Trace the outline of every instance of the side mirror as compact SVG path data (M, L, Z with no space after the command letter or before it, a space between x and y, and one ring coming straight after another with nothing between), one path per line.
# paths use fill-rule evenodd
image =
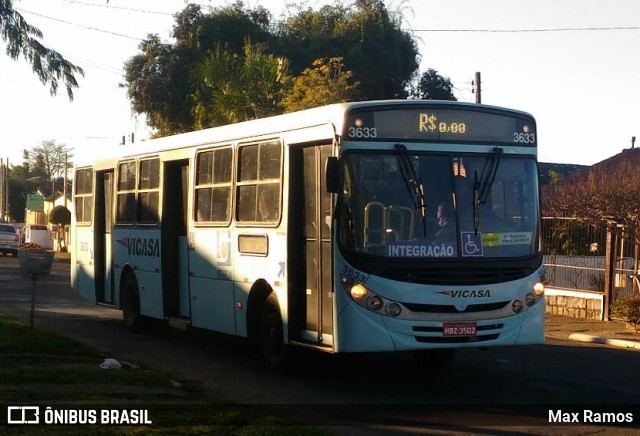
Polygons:
M339 193L340 189L339 170L339 161L337 157L332 156L327 158L325 170L325 179L327 192L332 193Z

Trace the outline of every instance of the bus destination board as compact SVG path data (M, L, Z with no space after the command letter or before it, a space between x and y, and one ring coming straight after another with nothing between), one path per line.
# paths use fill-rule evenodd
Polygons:
M447 109L430 107L423 108L409 108L385 110L357 111L348 114L345 135L350 140L418 140L475 143L496 143L535 147L537 142L535 122L530 118L484 111Z

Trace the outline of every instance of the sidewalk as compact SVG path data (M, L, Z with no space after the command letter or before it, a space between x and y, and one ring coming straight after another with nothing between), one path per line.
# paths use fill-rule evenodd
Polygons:
M547 314L546 321L546 337L554 339L568 340L598 344L602 344L619 348L640 350L640 333L627 329L624 321L598 321Z
M70 263L71 253L67 252L55 252L54 257L54 261L61 262Z

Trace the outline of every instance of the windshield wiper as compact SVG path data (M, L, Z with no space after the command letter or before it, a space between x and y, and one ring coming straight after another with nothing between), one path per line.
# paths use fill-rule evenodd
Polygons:
M395 144L395 148L399 151L398 160L401 174L405 182L405 185L408 189L415 209L420 209L421 216L423 221L423 229L425 237L427 233L426 208L426 203L424 199L424 188L416 173L405 145L403 144Z
M503 151L502 148L496 147L493 150L493 154L489 157L485 163L480 180L479 193L479 197L478 199L480 205L485 203L490 189L495 179Z
M491 187L495 179L503 151L503 148L495 147L492 153L485 162L480 179L479 178L476 170L474 174L474 199L473 203L474 211L474 231L477 236L479 226L479 210L478 206L485 203Z

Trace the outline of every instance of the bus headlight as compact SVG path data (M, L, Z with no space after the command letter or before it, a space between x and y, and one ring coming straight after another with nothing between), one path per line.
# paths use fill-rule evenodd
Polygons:
M383 299L378 296L371 296L367 302L368 307L372 310L376 311L380 310L383 306Z
M514 300L512 304L512 309L514 313L519 313L521 312L523 308L523 304L522 303L520 300Z
M378 294L363 283L356 283L352 277L345 276L341 276L341 282L344 290L355 304L363 308L378 315L396 318L406 318L411 316L411 311L405 309L401 303L388 299Z
M386 311L388 315L392 317L396 317L399 316L402 310L400 305L396 303L391 303L386 307Z
M361 301L367 296L368 292L367 288L361 284L356 284L352 286L350 290L350 294L353 299L357 301Z
M536 296L532 293L528 293L525 297L525 302L528 307L532 306L537 300Z
M545 287L543 283L542 282L538 282L534 285L533 290L534 294L539 297L540 296L544 294Z

